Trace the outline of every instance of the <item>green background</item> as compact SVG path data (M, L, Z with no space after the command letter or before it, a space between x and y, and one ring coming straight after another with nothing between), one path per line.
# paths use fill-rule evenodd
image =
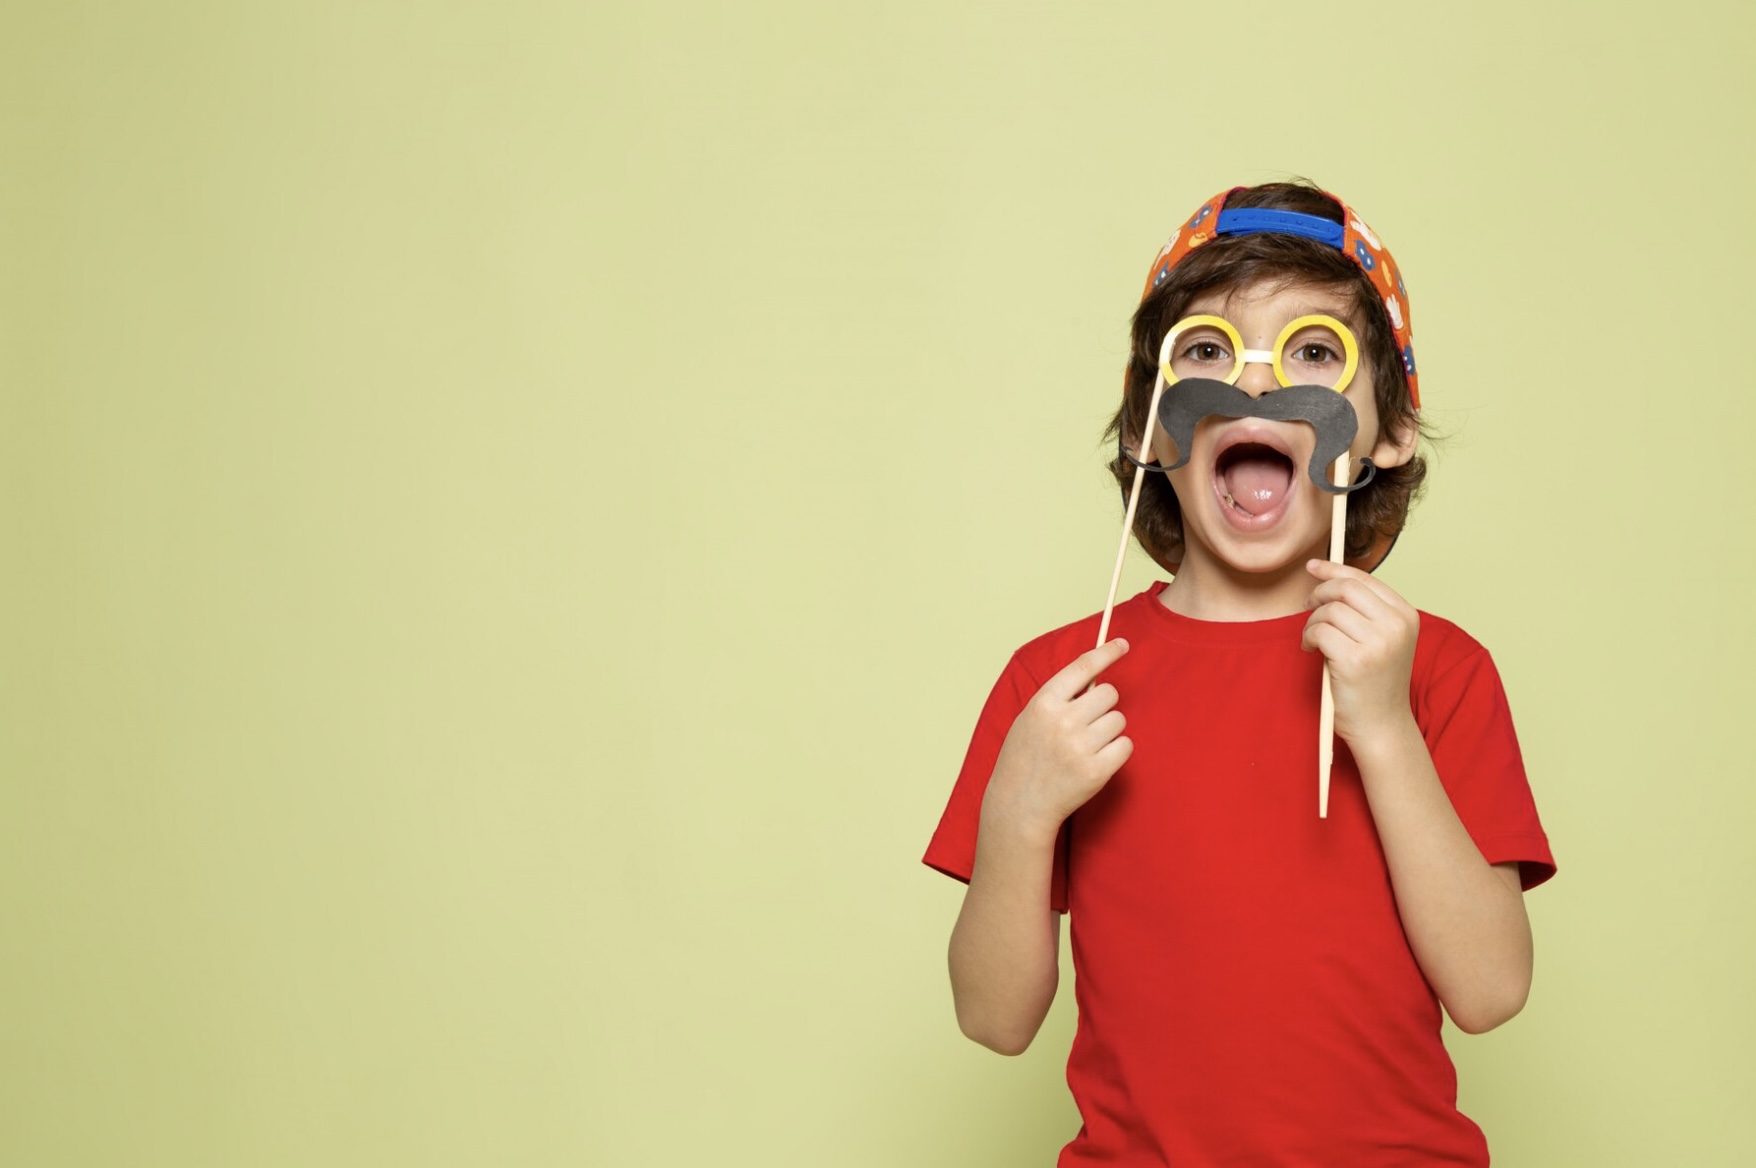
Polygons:
M986 690L1016 644L1101 605L1119 517L1098 437L1118 391L1128 317L1150 259L1181 217L1221 186L1304 174L1347 197L1392 247L1410 283L1428 417L1445 435L1426 500L1383 578L1488 643L1502 667L1562 876L1531 896L1538 978L1524 1015L1485 1037L1450 1035L1464 1099L1506 1166L1756 1163L1751 824L1752 511L1753 22L1748 5L1299 5L369 3L8 4L0 29L0 1162L10 1165L1047 1165L1078 1123L1060 1075L1073 1021L1068 987L1029 1054L1006 1061L959 1037L943 965L959 887L918 865ZM1136 551L1127 591L1153 578Z

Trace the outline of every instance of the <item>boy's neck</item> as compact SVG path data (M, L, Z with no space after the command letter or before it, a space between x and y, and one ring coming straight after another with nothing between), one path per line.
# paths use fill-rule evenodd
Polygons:
M1186 557L1174 579L1160 592L1158 600L1174 613L1194 619L1215 622L1240 622L1275 619L1304 611L1316 581L1305 568L1304 558L1270 572L1246 572L1197 552Z

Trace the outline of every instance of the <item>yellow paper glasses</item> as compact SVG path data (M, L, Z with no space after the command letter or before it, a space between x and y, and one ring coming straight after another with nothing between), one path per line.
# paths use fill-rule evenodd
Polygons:
M1279 386L1318 385L1344 392L1358 370L1359 348L1353 332L1337 318L1321 314L1301 316L1288 323L1279 335L1272 350L1246 349L1237 328L1221 317L1203 314L1183 318L1168 332L1160 350L1160 368L1167 386L1187 378L1206 378L1236 385L1247 363L1270 363Z

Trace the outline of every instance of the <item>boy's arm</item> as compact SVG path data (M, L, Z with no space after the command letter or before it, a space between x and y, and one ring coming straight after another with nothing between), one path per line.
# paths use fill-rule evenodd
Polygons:
M1313 593L1304 645L1322 652L1329 663L1336 701L1336 729L1354 756L1384 853L1404 930L1419 966L1455 1024L1468 1033L1480 1033L1506 1022L1523 1007L1530 988L1533 962L1532 940L1516 863L1490 865L1478 850L1443 787L1409 705L1409 684L1420 615L1389 587L1355 568L1314 560L1309 569L1320 582Z
M984 812L972 875L950 943L949 962L955 1007L960 1028L967 1037L1001 1054L1016 1055L1028 1048L1052 1003L1058 985L1059 913L1048 907L1055 834L1051 830L1047 839L993 820Z
M1420 967L1454 1023L1467 1033L1481 1033L1502 1024L1523 1009L1532 981L1533 947L1517 862L1488 865L1460 820L1435 771L1426 745L1410 716L1406 729L1350 742L1384 852L1404 929Z
M1132 753L1113 685L1091 683L1128 649L1118 638L1084 654L1047 681L1013 721L984 793L972 873L949 948L949 967L959 1026L968 1037L1000 1053L1012 1055L1025 1051L1043 1021L1057 988L1059 915L1049 907L1054 852L1062 822L1101 788Z

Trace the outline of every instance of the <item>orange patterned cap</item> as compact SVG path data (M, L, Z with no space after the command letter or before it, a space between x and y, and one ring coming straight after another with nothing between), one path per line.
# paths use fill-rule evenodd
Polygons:
M1226 199L1243 188L1234 187L1206 201L1167 243L1155 259L1142 294L1143 298L1166 279L1171 269L1195 249L1216 236L1268 232L1291 234L1316 240L1341 250L1361 268L1379 294L1392 327L1414 408L1421 408L1407 294L1400 273L1391 255L1357 213L1333 195L1319 191L1342 207L1343 223L1320 216L1267 208L1225 208Z

